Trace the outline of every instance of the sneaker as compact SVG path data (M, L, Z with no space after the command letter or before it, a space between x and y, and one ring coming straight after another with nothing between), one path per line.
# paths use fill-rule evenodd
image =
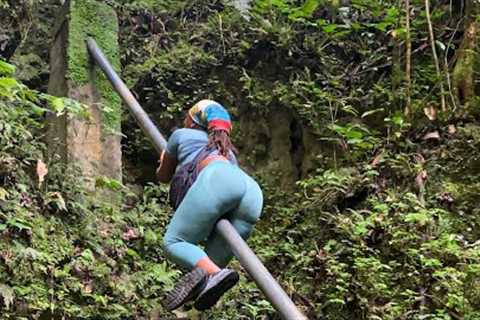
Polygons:
M228 269L222 269L222 270L214 274L209 275L207 278L206 285L198 296L194 306L197 310L205 310L210 308L215 305L220 298L225 292L231 288L237 283L239 279L239 275L234 270Z
M162 304L166 310L171 311L179 307L187 302L195 299L201 293L205 286L207 281L208 274L204 270L199 268L195 268L180 279L172 290L167 293Z

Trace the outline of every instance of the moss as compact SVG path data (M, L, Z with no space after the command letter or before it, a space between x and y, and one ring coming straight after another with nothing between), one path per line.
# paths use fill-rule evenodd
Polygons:
M69 72L68 77L75 85L80 86L86 84L89 79L89 60L85 42L88 36L94 38L101 49L116 71L119 72L120 68L118 39L118 24L117 17L113 9L102 1L86 0L82 1L72 1L70 9L70 23L68 59ZM102 118L103 128L109 133L120 130L121 108L121 103L120 99L102 72L97 67L95 70L96 87L102 98L101 103Z

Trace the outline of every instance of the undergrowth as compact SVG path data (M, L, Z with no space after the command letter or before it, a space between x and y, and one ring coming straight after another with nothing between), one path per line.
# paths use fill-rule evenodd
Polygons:
M88 318L113 319L131 318L146 319L155 314L161 313L159 298L166 289L170 288L177 273L167 265L161 251L161 236L168 217L165 189L152 185L146 186L141 194L136 194L119 184L103 184L114 189L108 192L119 192L124 200L121 207L105 203L89 193L79 177L79 172L74 166L65 164L54 158L49 158L45 142L45 116L49 114L88 117L83 106L74 101L45 95L27 88L9 76L15 70L12 66L0 61L0 186L0 291L2 319L84 319Z
M415 17L412 32L415 61L413 67L412 114L406 117L403 112L407 93L398 55L405 33L397 1L352 1L348 11L331 5L336 1L256 1L248 20L222 1L148 1L111 1L120 16L123 75L148 111L163 128L179 124L182 112L201 98L214 98L228 106L235 120L253 118L256 132L246 132L237 124L235 140L241 143L250 136L257 138L273 114L287 109L305 133L310 133L323 152L314 154L316 169L301 174L298 181L288 191L273 183L276 173L260 171L259 161L250 164L265 193L265 210L249 243L309 319L480 319L480 262L479 223L480 128L466 111L433 117L428 108L439 104L438 84L427 43L426 21L420 1L413 1ZM161 296L179 273L166 263L161 250L161 239L168 217L165 188L149 184L139 193L109 181L103 183L122 195L123 203L118 208L91 198L78 181L76 170L47 157L43 134L45 113L83 110L77 104L30 91L10 77L11 67L1 63L0 96L0 211L0 252L2 316L13 319L43 317L63 318L141 319L169 317L159 307ZM204 319L280 319L248 275L242 272L242 280L214 309L197 316ZM455 28L461 19L456 3L441 0L431 6L438 47L445 58L451 58L460 40ZM129 116L124 114L124 156L136 166L145 153L154 152ZM49 173L42 179L35 169L41 159ZM256 139L255 147L268 154L268 144ZM303 136L294 141L304 144ZM280 161L293 157L287 153ZM237 261L232 267L242 270Z

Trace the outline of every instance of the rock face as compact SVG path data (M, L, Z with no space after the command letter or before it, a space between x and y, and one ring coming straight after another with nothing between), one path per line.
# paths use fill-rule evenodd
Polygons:
M240 150L240 162L252 170L261 173L267 173L263 176L270 177L271 182L286 189L292 188L297 180L305 177L310 173L314 172L317 167L316 156L322 152L321 144L309 130L294 113L291 109L279 106L267 114L261 115L247 111L242 113L239 118L239 131L236 143Z
M81 1L67 1L59 13L54 29L55 34L54 41L50 54L50 66L51 70L48 88L48 92L53 95L72 98L85 104L89 107L90 117L86 119L71 114L50 117L49 144L50 154L59 156L69 163L74 163L80 167L84 175L90 182L90 189L94 188L95 177L100 176L121 180L121 161L120 128L121 102L100 70L94 68L89 59L85 43L86 37L93 37L115 69L119 71L118 26L117 18L113 9L102 1L83 0Z

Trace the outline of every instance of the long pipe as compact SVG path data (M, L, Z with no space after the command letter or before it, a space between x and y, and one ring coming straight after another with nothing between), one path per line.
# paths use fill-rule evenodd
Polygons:
M271 301L275 308L284 319L297 319L301 320L306 318L297 308L289 297L273 277L260 260L241 237L236 231L232 225L228 220L222 219L216 224L216 229L225 239L231 246L232 250L242 266L247 270L264 293L269 301Z
M131 112L146 135L151 141L154 147L159 153L166 148L167 142L147 114L143 109L125 84L116 73L97 45L94 39L88 37L87 42L87 48L91 56L105 74L108 79L114 88L128 107L129 111Z
M307 319L298 309L283 289L279 285L260 260L236 231L228 220L222 219L216 224L216 229L229 244L233 252L240 262L267 297L274 307L285 320L302 320ZM87 38L87 48L92 58L104 72L111 83L135 117L140 126L152 142L156 150L160 153L166 146L166 141L145 112L138 103L122 80L118 76L95 42L92 38Z

